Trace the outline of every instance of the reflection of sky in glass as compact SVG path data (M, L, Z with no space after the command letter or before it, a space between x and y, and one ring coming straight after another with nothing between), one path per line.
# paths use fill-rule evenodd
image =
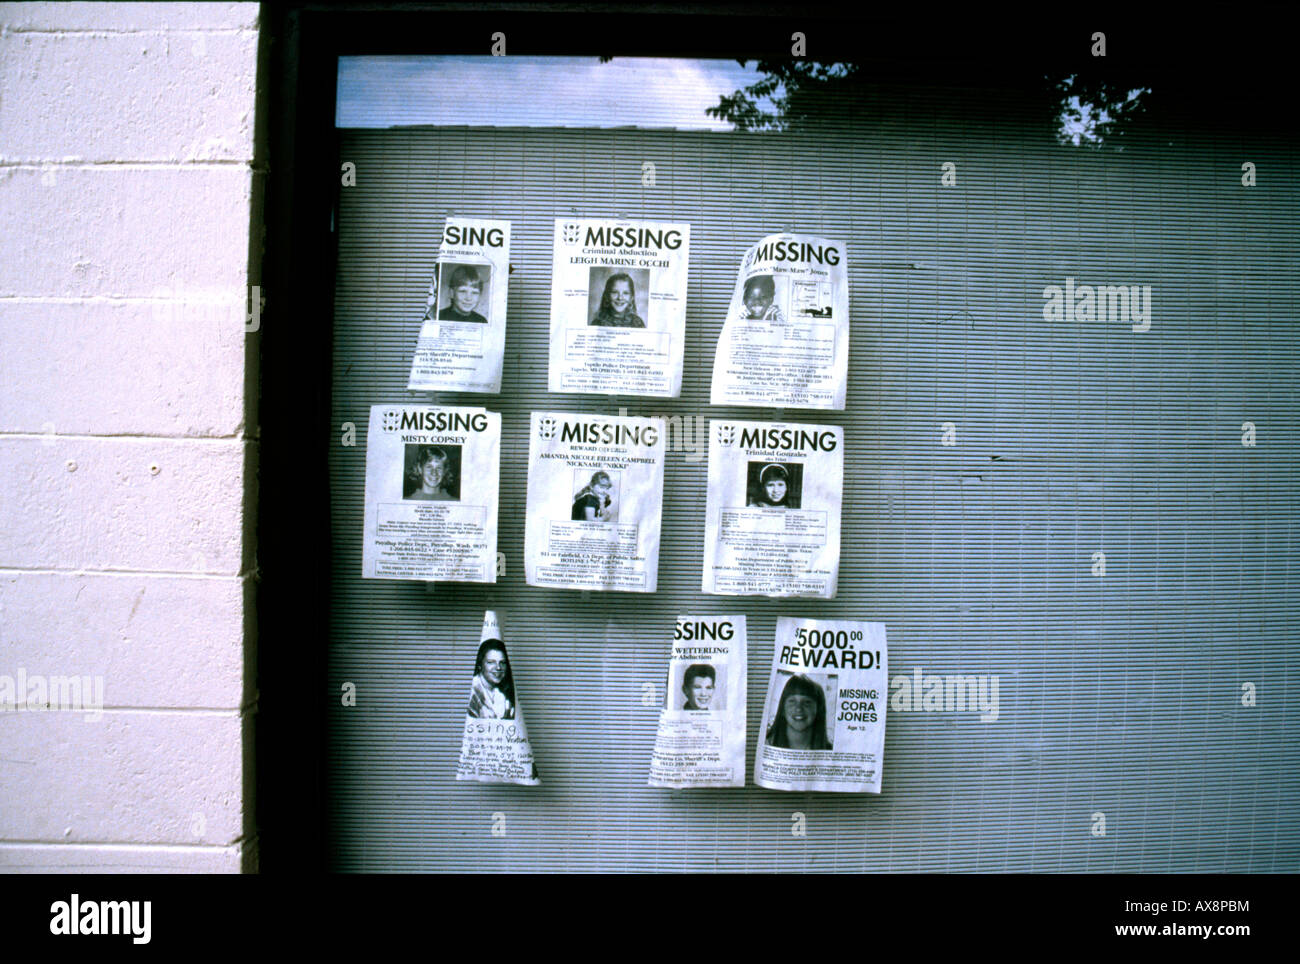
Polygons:
M706 115L704 110L758 78L757 69L729 60L688 60L622 57L603 64L594 57L510 57L474 56L446 57L342 57L339 61L336 127L375 128L408 125L427 125L666 128L729 131L732 124Z

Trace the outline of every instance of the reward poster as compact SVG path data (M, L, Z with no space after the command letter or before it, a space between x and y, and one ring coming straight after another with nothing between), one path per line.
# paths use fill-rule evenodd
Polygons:
M780 617L777 623L774 655L755 761L754 780L760 786L778 790L880 793L882 778L886 701L888 693L886 630L884 624L864 621Z
M690 228L688 224L617 220L568 218L555 220L550 333L549 391L678 397L681 388Z

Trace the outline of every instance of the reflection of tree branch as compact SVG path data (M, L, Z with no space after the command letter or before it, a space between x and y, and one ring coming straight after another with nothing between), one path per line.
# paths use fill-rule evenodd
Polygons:
M861 119L870 118L887 78L870 74L856 64L837 62L829 63L801 60L756 60L757 79L739 90L720 96L717 105L705 109L708 116L728 121L739 131L800 131L843 116L850 110ZM1149 77L1107 75L1103 77L1075 72L1068 75L1046 75L1038 85L1030 84L1030 96L1039 99L1049 129L1059 143L1099 147L1125 135L1138 126L1147 111L1151 92ZM739 60L742 67L751 61Z
M1060 79L1044 78L1055 95L1059 127L1056 134L1059 143L1098 148L1132 130L1149 105L1151 88L1119 81L1087 78L1073 74Z
M806 61L758 60L755 64L760 76L752 83L730 95L721 95L717 105L706 109L706 114L730 122L740 131L789 130L802 128L820 106L817 101L828 94L836 93L852 84L858 68L853 64ZM768 100L776 110L770 112L758 106L761 100ZM739 60L740 66L746 66L749 61Z
M918 59L887 49L860 63L811 61L804 59L739 59L735 62L754 71L751 82L723 95L704 114L731 124L737 131L779 131L800 133L895 132L926 112L923 126L957 129L1000 113L1026 126L1025 136L1063 145L1113 149L1148 139L1163 146L1186 142L1206 131L1261 132L1293 137L1287 120L1293 112L1292 56L1285 31L1271 31L1268 39L1248 33L1241 25L1222 24L1215 38L1216 59L1206 64L1196 43L1185 43L1164 20L1156 31L1127 31L1125 49L1148 52L1149 56L1088 57L1085 47L1068 56L996 65L990 73L972 77L971 62L946 55L942 44ZM921 90L913 108L901 103L901 91ZM1241 59L1234 73L1224 73L1233 56Z

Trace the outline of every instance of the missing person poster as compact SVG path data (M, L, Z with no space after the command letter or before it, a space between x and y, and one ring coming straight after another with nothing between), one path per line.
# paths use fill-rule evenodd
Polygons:
M510 236L510 221L451 217L447 218L410 373L407 389L418 390L500 393L505 338Z
M849 330L847 257L844 243L806 235L782 234L766 236L745 252L714 360L711 399L713 405L745 405L840 410L845 408Z
M747 664L747 635L745 615L728 616L680 616L676 624L670 657L665 705L661 713L648 782L650 786L677 789L701 787L743 787L745 783L745 751Z
M529 585L573 589L654 592L657 584L665 446L664 419L557 412L533 412L531 420L525 547L526 580Z
M552 287L549 392L628 394L676 398L681 392L690 228L688 224L602 219L563 218L555 221Z
M481 408L380 405L371 407L367 441L364 515L363 578L435 581L496 582L496 566L501 416Z
M843 428L836 426L786 423L711 420L702 592L727 595L799 596L832 600L836 592L839 566L843 477Z
M780 790L880 793L882 777L886 702L888 694L886 629L883 623L782 617L778 618L773 662L755 760L754 780L759 786Z
M466 711L462 748L457 771L457 780L528 785L540 785L540 780L525 726L510 662L497 613L488 610L484 616Z

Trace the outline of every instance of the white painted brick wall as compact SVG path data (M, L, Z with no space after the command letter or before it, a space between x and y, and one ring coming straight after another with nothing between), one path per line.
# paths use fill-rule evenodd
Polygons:
M234 305L181 305L167 299L149 302L76 299L66 302L36 297L26 300L0 299L0 412L5 431L39 434L91 435L108 420L123 435L228 438L238 436L244 422L244 329L231 318L244 311L242 287ZM56 382L62 389L55 394L48 390Z
M243 675L245 597L252 589L241 579L135 573L9 571L0 574L0 652L11 666L48 676L59 673L105 677L104 706L111 708L227 708L243 706L251 694L251 672L247 686ZM195 633L197 637L178 645L177 628ZM41 607L29 605L39 598Z
M0 436L0 516L4 521L0 542L4 565L15 568L208 573L237 577L242 569L243 534L242 493L246 443L236 439L195 441L172 439L70 437L56 435L36 437Z
M6 56L0 64L0 90L21 89L20 110L8 111L0 122L0 138L5 160L41 163L52 157L110 163L127 158L135 161L208 160L246 161L253 153L253 111L245 96L255 83L257 34L249 30L214 34L206 31L115 34L16 33L7 39ZM65 89L67 77L117 77L114 85L82 84L72 100Z
M249 169L225 164L176 166L81 165L69 163L53 167L0 167L0 220L9 239L22 241L22 256L0 262L0 296L114 297L165 298L170 291L213 293L243 292L248 277L248 248L237 241L248 236L251 180ZM6 95L0 111L7 111L11 95Z
M69 710L0 709L0 872L233 872L256 867L251 806L252 546L257 448L247 379L256 346L244 328L244 304L257 267L250 267L250 237L260 236L255 138L259 12L257 3L4 3L0 5L0 461L0 699L18 675L103 677L103 711L97 720Z

